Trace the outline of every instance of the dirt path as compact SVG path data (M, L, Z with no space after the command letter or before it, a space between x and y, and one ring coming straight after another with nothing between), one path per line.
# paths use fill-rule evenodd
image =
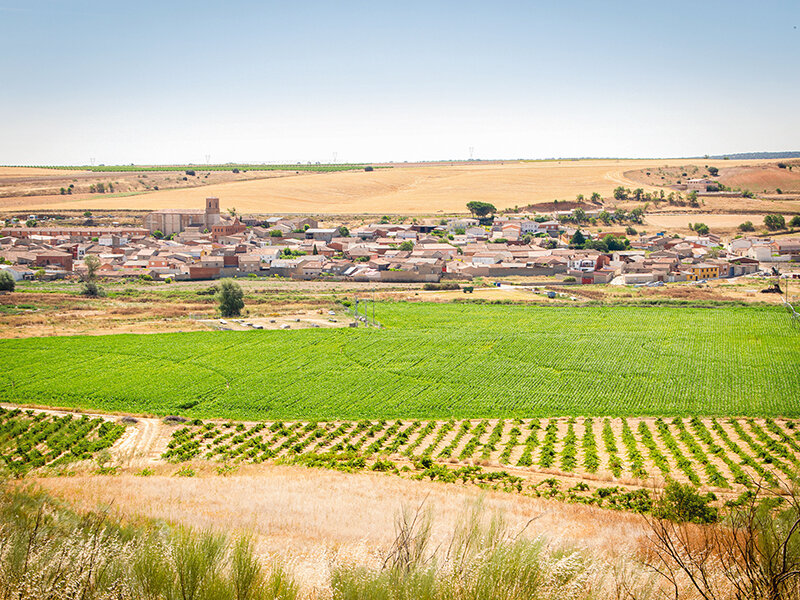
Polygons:
M130 466L144 466L161 462L160 456L165 450L172 431L158 419L146 418L138 418L135 424L129 425L125 433L112 449L114 455L120 463Z

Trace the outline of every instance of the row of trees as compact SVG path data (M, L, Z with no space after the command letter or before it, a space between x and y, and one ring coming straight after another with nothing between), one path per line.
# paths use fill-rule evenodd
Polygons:
M580 230L577 230L570 240L570 247L578 249L593 249L602 252L610 252L626 250L630 248L630 243L628 239L623 237L616 237L610 233L599 239L587 239Z

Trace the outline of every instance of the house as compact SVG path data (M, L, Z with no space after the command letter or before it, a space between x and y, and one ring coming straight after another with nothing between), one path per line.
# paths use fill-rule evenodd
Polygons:
M684 270L689 273L689 280L695 281L703 279L712 279L719 278L720 272L719 265L705 262L707 263L700 263L686 266Z

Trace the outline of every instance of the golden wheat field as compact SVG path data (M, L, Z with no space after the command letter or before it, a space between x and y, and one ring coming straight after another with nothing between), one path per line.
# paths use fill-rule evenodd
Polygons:
M616 186L642 187L622 174L627 170L690 164L688 159L660 159L644 160L595 160L510 162L498 164L463 164L377 168L374 172L355 171L301 174L290 177L223 183L191 189L171 189L130 196L97 195L78 197L3 198L0 202L0 208L17 207L56 210L109 209L152 210L162 208L200 208L205 196L218 196L224 209L234 208L243 213L372 214L409 214L432 215L439 213L465 212L465 204L471 200L487 201L502 209L558 200L574 200L576 195L597 192L608 198ZM723 166L756 164L760 161L729 161L697 159L696 164Z

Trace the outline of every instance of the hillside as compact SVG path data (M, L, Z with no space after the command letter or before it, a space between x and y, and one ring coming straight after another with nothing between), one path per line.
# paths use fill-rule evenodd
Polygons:
M381 214L427 214L465 212L465 204L472 200L487 201L502 209L561 200L574 200L578 194L589 195L595 191L608 198L617 186L638 187L638 183L624 175L626 171L685 165L686 160L607 160L513 162L502 164L470 164L394 167L367 172L301 173L286 177L263 178L246 181L227 181L186 189L165 189L130 195L76 193L70 196L52 195L0 198L0 209L51 210L150 210L167 207L180 208L197 208L206 196L219 196L223 208L235 208L244 213ZM732 161L715 161L700 160L699 165L713 164L721 168L736 166ZM113 174L101 174L112 179Z

